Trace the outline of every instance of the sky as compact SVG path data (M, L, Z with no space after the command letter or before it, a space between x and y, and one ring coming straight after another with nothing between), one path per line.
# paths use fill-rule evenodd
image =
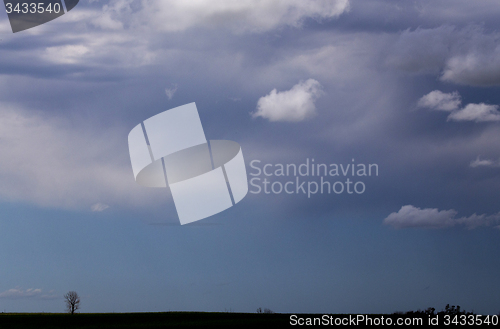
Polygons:
M13 34L6 12L0 9L0 310L6 312L64 312L64 293L75 290L81 297L81 312L154 312L174 310L255 312L259 307L283 313L389 313L454 305L479 314L499 313L500 276L500 148L500 6L496 0L423 0L419 1L375 0L241 1L81 0L73 10L51 22ZM128 133L139 123L159 113L195 101L207 139L231 140L241 144L250 189L245 198L228 210L191 224L181 226L169 188L145 188L135 182L128 147ZM325 164L328 172L319 171L312 164Z

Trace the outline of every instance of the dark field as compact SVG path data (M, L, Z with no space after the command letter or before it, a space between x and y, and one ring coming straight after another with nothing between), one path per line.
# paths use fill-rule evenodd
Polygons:
M20 328L24 329L37 328L42 329L47 328L165 328L186 328L190 327L209 328L228 328L232 327L243 328L254 328L269 325L274 328L279 327L289 327L289 314L227 313L180 312L167 312L163 313L105 313L77 314L73 315L67 314L41 313L26 313L0 314L0 329L13 328Z

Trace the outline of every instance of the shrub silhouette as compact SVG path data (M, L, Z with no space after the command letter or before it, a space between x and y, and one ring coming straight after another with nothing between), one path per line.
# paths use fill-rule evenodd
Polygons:
M459 305L455 306L454 305L450 306L450 304L447 304L444 310L436 313L436 312L435 308L431 307L427 308L426 310L422 310L418 309L417 311L399 312L392 313L395 314L418 315L475 315L477 314L472 311L473 312L468 312L464 310L461 310L460 306Z

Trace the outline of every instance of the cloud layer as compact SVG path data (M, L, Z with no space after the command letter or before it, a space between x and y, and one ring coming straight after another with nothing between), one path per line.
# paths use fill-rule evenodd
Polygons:
M408 29L401 34L391 48L392 52L387 58L386 62L408 72L423 74L437 74L441 81L455 84L477 86L500 86L500 32L486 32L484 28L476 25L470 25L461 29L454 26L443 25L432 29L420 28L413 30Z
M126 142L126 134L118 129L109 128L103 132L91 127L76 127L69 121L17 108L4 104L0 104L0 147L2 151L0 155L0 177L2 181L0 188L0 200L9 201L28 202L47 207L77 208L88 209L93 205L92 211L104 210L103 206L94 207L96 202L103 201L122 205L148 203L145 195L141 195L134 183L129 162L123 158L122 144ZM121 137L125 142L120 141Z
M222 0L201 0L194 2L179 0L168 1L156 0L147 1L131 0L111 0L109 4L103 7L103 14L94 20L94 24L104 29L118 30L128 26L147 26L156 30L168 32L179 32L195 27L207 27L211 28L218 27L227 28L234 33L259 32L268 31L283 26L300 26L305 19L310 18L319 20L337 17L349 9L349 0L318 0L302 1L298 0L258 1L244 0L240 1Z
M480 215L473 214L469 217L455 218L458 212L452 209L450 210L439 210L436 208L426 208L422 209L411 205L404 205L398 212L394 212L384 219L383 223L398 229L407 228L417 228L434 229L447 228L459 225L463 225L470 229L482 226L498 226L500 223L500 213L488 216L484 214Z
M120 30L131 26L138 27L145 26L166 32L180 32L194 27L213 28L219 27L226 28L235 33L258 32L268 31L283 26L299 27L306 18L311 18L319 20L337 17L349 9L349 0L312 0L308 1L292 0L258 1L244 0L240 1L222 0L202 0L193 2L178 0L169 1L153 0L149 1L131 0L111 0L108 4L104 5L102 14L93 20L94 25L104 29L113 30Z

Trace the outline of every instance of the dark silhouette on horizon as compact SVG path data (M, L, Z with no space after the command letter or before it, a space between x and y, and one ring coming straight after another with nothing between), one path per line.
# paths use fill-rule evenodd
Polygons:
M464 311L466 310L461 310L460 306L458 305L455 307L454 305L450 306L451 305L447 304L444 310L436 313L436 312L435 308L431 307L430 307L425 310L418 309L417 311L397 312L393 313L395 314L416 315L471 315L476 315L475 311L470 312Z
M80 306L80 298L76 292L74 291L70 291L64 295L67 311L69 313L74 314L76 310L78 310Z

